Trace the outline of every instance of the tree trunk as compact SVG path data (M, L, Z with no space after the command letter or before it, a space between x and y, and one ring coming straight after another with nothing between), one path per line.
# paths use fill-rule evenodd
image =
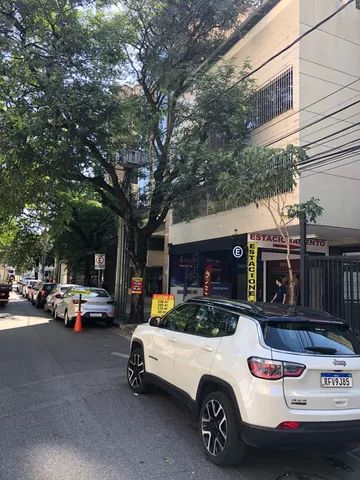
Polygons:
M147 260L148 244L148 238L144 235L142 230L137 229L131 232L130 241L128 247L134 268L134 276L143 278L143 289L141 294L132 294L131 299L130 322L135 324L144 322L144 305L145 283L145 273Z

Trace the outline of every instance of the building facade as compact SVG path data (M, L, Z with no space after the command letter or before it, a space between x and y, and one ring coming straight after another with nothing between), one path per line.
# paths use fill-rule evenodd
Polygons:
M254 70L272 57L274 58L253 75L257 85L255 118L251 136L251 143L262 146L281 147L291 144L306 148L309 159L301 167L301 173L296 186L288 196L288 204L304 202L313 197L319 199L324 211L317 224L308 226L307 248L310 255L346 254L360 252L360 219L359 215L360 191L360 155L358 142L360 122L360 12L354 2L297 42L294 41L337 10L344 2L337 0L318 1L310 0L269 0L241 25L224 47L221 62L229 63L239 68L248 60ZM256 245L255 260L256 300L269 301L273 295L276 277L287 275L284 241L280 236L268 211L264 208L251 205L226 210L205 208L203 214L189 223L181 221L174 212L169 229L169 291L176 295L177 302L195 295L215 295L243 299L249 298L249 282L254 279L249 267L248 250ZM299 223L294 220L289 228L292 237L291 256L295 276L299 271Z

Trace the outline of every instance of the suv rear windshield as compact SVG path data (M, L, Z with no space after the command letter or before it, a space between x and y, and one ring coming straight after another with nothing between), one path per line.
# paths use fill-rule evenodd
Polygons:
M279 350L308 354L331 355L360 355L360 342L346 324L310 321L300 321L270 320L262 325L265 343L270 347Z

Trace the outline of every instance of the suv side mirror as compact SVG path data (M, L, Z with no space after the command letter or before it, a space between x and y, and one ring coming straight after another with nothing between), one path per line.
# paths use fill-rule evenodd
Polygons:
M161 317L157 316L153 317L152 316L149 320L149 325L155 327L159 327L161 319Z

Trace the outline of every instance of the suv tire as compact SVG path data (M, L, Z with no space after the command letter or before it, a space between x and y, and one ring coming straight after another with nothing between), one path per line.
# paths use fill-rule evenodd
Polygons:
M246 452L246 446L241 437L238 427L238 418L232 401L227 394L221 391L213 391L206 396L201 405L199 421L199 427L201 439L204 446L207 457L214 463L221 466L237 464L242 460Z
M145 366L143 348L134 348L131 353L128 361L127 368L127 377L129 385L131 389L134 393L142 394L146 393L150 390L151 386L145 379Z

